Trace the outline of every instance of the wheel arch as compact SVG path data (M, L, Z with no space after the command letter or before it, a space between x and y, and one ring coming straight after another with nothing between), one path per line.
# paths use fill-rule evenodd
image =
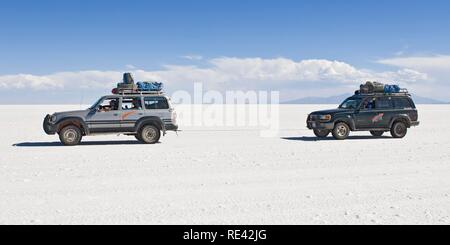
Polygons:
M135 125L135 132L137 132L143 127L146 125L152 125L156 127L160 130L163 131L164 135L166 132L165 125L163 121L158 117L154 116L148 116L150 117L145 117L138 120Z
M393 128L391 127L397 122L401 122L405 123L408 128L412 127L411 126L411 122L410 118L406 115L399 115L401 116L397 116L391 119L391 121L389 125L389 128Z
M81 130L83 135L88 135L89 133L89 128L82 118L76 117L68 117L70 118L65 118L59 121L56 125L57 125L56 130L58 134L64 127L72 125L77 127Z
M344 123L348 125L351 131L355 130L355 126L353 120L352 120L349 118L343 117L339 117L334 120L334 126L335 126L339 123Z

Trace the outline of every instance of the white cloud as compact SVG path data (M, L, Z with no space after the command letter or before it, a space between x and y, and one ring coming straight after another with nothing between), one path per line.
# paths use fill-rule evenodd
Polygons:
M10 75L0 76L0 88L28 89L34 89L38 90L41 89L58 88L62 88L63 84L54 80L47 76L39 76L28 74L18 74L16 75Z
M386 82L396 81L405 82L409 81L413 82L426 79L426 74L422 74L410 69L404 69L394 72L376 72L365 69L358 69L353 66L343 62L318 59L303 60L298 62L284 58L271 59L251 58L225 58L212 59L211 62L217 70L225 74L229 74L230 78L237 81L249 80L266 81L293 81L304 82L327 81L337 81L343 83L355 84L367 80L376 80Z
M450 80L448 79L450 76L450 55L434 55L432 56L420 56L398 57L389 58L378 60L378 63L391 66L402 69L410 69L418 72L422 74L427 74L427 79L422 82L411 86L416 92L418 94L437 98L443 100L449 101L450 99L448 91L450 90Z
M129 64L128 64L124 67L127 69L133 70L137 69L137 67L133 65Z
M434 71L441 70L450 71L450 56L446 55L437 55L435 56L430 56L402 57L398 57L379 60L377 62L381 64L391 65L392 66L419 70L426 71Z
M178 66L168 65L159 70L148 71L142 70L132 70L135 80L155 80L167 82L167 87L174 89L186 89L191 88L193 82L203 82L206 89L236 89L244 87L248 89L267 89L267 87L283 89L285 86L294 84L301 91L303 83L314 86L317 82L331 82L332 86L355 86L365 80L375 80L383 82L394 81L405 83L412 83L426 79L428 75L409 68L401 69L397 71L377 72L365 69L359 69L345 62L320 59L315 59L296 61L284 58L267 59L257 58L244 58L223 57L209 60L209 65L205 67L191 66ZM36 89L57 89L112 88L122 77L122 71L80 71L78 72L60 72L43 76L21 74L0 76L0 88L19 89L29 88Z
M182 56L180 57L185 59L198 61L199 60L203 60L203 56L199 55L184 55L186 56Z
M99 88L103 88L114 83L117 79L121 77L121 72L113 71L81 71L79 72L62 72L39 76L38 75L24 74L10 75L0 76L0 87L14 89L34 89L38 90L61 89Z

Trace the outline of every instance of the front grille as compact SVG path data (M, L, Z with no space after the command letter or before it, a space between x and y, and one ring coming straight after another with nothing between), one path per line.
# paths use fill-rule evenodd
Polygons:
M310 115L309 117L309 121L318 121L320 117L319 115Z

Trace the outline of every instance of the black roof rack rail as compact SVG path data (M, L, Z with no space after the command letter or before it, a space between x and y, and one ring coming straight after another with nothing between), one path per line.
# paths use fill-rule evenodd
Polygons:
M137 90L139 91L133 90L121 90L117 91L116 95L163 95L166 94L162 91L143 91Z
M355 95L394 95L392 96L399 95L404 95L411 96L407 89L402 89L398 92L388 93L384 92L380 92L366 93L361 93L360 90L356 90L355 93Z

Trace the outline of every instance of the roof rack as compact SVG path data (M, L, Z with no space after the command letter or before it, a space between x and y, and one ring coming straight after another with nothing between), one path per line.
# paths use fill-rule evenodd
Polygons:
M403 89L403 88L398 92L391 93L381 92L365 93L361 93L360 90L356 90L355 93L355 95L406 95L410 96L411 95L407 89Z
M151 91L133 90L120 90L114 95L164 95L164 92L162 91Z

